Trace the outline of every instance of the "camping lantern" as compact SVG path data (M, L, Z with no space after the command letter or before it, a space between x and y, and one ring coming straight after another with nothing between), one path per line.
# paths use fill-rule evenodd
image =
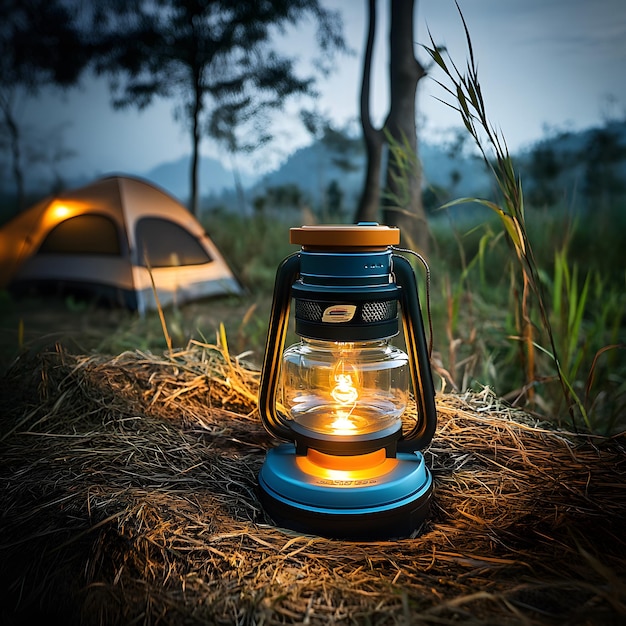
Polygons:
M415 276L409 261L392 247L399 243L399 229L369 223L352 226L304 226L290 230L290 242L301 245L301 250L285 259L278 268L259 394L259 409L266 431L285 442L269 450L259 475L260 500L273 521L292 530L335 538L370 540L411 536L427 515L433 480L420 451L431 441L436 425L434 391ZM295 301L295 331L301 341L283 352L292 297ZM417 419L411 427L403 427L402 416L408 404L411 379L417 406ZM390 344L390 339L399 333L398 308L402 315L407 353Z

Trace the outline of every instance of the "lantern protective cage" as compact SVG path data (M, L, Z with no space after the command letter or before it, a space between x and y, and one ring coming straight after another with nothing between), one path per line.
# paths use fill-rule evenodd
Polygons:
M433 481L421 450L430 443L437 425L434 391L415 274L409 261L394 249L401 237L398 229L371 223L350 226L306 226L290 229L290 242L301 246L301 250L283 260L277 271L259 394L259 411L266 430L283 443L269 450L259 474L259 497L266 512L277 524L301 532L341 539L368 540L407 537L416 532L428 513ZM301 341L284 350L292 298L294 302L295 331ZM404 427L402 418L410 399L410 382L418 411L412 427ZM390 340L398 334L400 313L407 352L393 346Z

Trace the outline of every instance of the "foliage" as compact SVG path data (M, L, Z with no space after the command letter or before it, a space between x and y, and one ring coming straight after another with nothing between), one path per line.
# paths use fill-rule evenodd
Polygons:
M445 387L457 390L487 386L508 401L538 412L545 418L560 421L566 412L550 354L537 342L536 376L531 383L535 392L532 405L528 404L528 385L519 348L519 324L515 274L516 266L499 225L499 218L493 217L464 232L458 232L454 226L439 220L433 223L432 232L435 252L431 260L434 278L433 311L435 349L434 366ZM622 271L621 278L603 273L602 266L609 263L620 264L622 234L616 230L603 234L607 254L581 257L570 243L576 240L585 246L597 233L584 222L566 224L558 212L536 212L529 208L528 235L537 251L537 262L563 373L580 399L588 417L587 428L604 435L625 428L626 400L626 353L623 349L626 323L626 277ZM541 321L535 308L531 321L540 335ZM621 213L624 209L618 205L612 213Z
M192 141L191 190L193 212L198 214L197 177L197 162L202 132L208 132L232 152L251 150L269 140L265 124L260 121L267 110L281 108L287 97L296 94L311 94L313 77L299 77L295 70L293 58L278 53L271 44L272 36L311 14L318 24L318 42L323 53L328 54L344 48L339 14L322 7L318 0L279 1L260 3L251 0L234 3L222 0L204 0L192 3L182 3L166 0L126 3L110 0L108 13L101 8L95 12L100 56L99 70L113 75L114 103L119 106L145 107L157 97L175 98L179 101L178 115L190 126ZM244 135L236 133L242 126L248 132Z
M14 0L4 0L0 6L0 150L8 153L11 173L15 185L18 210L23 209L26 203L23 172L25 164L41 157L41 149L37 141L37 149L26 143L23 129L17 119L24 95L36 95L42 87L52 85L67 87L77 82L80 75L90 59L92 49L79 25L79 21L67 5L59 0L32 0L25 2ZM67 155L55 153L55 157Z
M388 183L382 194L382 205L386 215L396 215L389 223L396 223L400 214L405 218L417 219L417 215L411 211L414 180L421 179L421 164L417 154L407 137L403 135L401 139L397 139L385 131L386 142L388 147L389 159L394 165L387 170ZM401 228L406 245L414 249L420 249L420 241L424 240L423 235L417 242L412 231L406 232ZM427 233L427 224L425 220L421 224L421 233Z
M30 0L26 2L19 0L4 0L0 6L0 84L3 90L21 86L36 91L43 85L55 84L62 86L74 85L89 59L91 48L74 15L66 3L56 0Z
M356 172L360 170L360 165L354 162L362 156L363 150L361 137L355 136L347 124L344 128L336 128L328 118L315 111L301 110L300 116L302 123L313 138L324 148L328 151L332 165L344 173Z
M329 184L326 190L326 195L329 217L335 217L335 218L341 214L343 199L343 192L337 180L333 179Z
M527 193L528 200L535 205L553 206L558 200L557 181L563 167L562 162L552 146L548 145L538 145L531 151L530 160L528 167L528 176L534 183L531 193Z
M207 228L236 273L253 294L271 294L277 267L284 258L297 249L289 243L289 228L292 224L265 216L261 211L250 218L232 214L220 214L207 219Z
M561 205L579 211L584 210L599 215L626 196L626 187L623 182L626 171L626 119L620 121L612 120L599 127L591 128L579 133L563 132L552 132L518 159L518 166L524 175L526 200L533 205L551 207Z
M594 203L596 207L607 204L615 194L625 195L626 187L621 176L616 170L616 164L623 163L626 158L626 146L620 141L620 137L608 126L603 128L596 129L591 132L581 156L585 167L583 185L583 192L590 202Z
M587 429L594 428L588 411L589 403L574 386L582 358L577 354L582 321L592 277L588 274L580 287L577 268L570 273L564 251L556 259L552 297L546 295L542 276L528 232L521 181L517 174L504 139L493 128L488 118L479 80L468 27L461 13L469 54L466 69L461 72L447 54L447 60L430 35L431 46L425 49L450 82L450 87L437 81L456 104L441 101L458 112L466 129L474 141L491 170L500 192L501 203L480 199L460 199L447 204L451 206L470 201L478 202L492 210L500 219L502 228L513 251L518 269L512 269L510 291L515 307L513 337L519 344L519 360L525 371L525 384L519 395L526 397L531 406L546 404L543 398L537 395L538 384L557 376L563 401L575 429L579 424L578 416L582 418ZM541 355L548 355L553 367L552 372L547 377L541 374ZM549 407L559 415L559 405ZM555 324L558 320L559 332L555 332Z

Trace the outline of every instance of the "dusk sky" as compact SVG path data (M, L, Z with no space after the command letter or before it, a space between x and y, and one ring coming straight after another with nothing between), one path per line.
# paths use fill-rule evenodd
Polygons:
M458 0L471 33L485 100L492 123L501 129L512 152L528 146L545 135L546 129L577 130L602 123L607 117L626 118L626 0ZM112 111L106 80L85 79L82 89L74 89L62 97L46 94L25 106L25 118L32 132L45 137L50 130L65 124L62 134L64 146L78 155L66 161L63 170L91 176L111 171L141 173L165 161L174 160L189 152L189 137L182 124L172 118L173 101L160 101L139 114L135 109ZM323 96L317 107L339 125L357 117L362 55L365 41L365 0L324 0L327 6L340 9L344 16L346 40L356 53L353 57L340 56L337 61L337 72L318 85ZM428 27L437 43L446 46L457 66L464 66L467 51L461 22L453 0L418 0L416 43L428 43ZM434 98L446 96L430 77L420 82L418 105L423 139L434 140L446 129L460 126L460 117ZM274 131L279 138L271 150L255 155L244 165L258 172L276 165L292 151L312 141L298 124L293 106ZM380 2L376 54L376 69L372 106L379 123L387 111L387 2ZM280 45L297 54L305 65L314 41L311 30L303 27ZM204 141L201 152L212 157L218 153L209 140ZM427 63L427 56L417 48L420 60ZM444 78L433 70L433 78Z

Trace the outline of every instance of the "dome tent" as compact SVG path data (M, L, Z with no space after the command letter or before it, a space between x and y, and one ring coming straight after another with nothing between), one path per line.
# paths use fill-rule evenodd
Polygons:
M242 293L242 288L219 251L195 217L181 204L165 192L145 181L125 176L113 176L101 179L78 189L67 191L38 203L21 213L0 229L0 287L21 293L33 290L61 293L82 293L141 312L156 308L155 290L161 305L178 304L209 296Z

